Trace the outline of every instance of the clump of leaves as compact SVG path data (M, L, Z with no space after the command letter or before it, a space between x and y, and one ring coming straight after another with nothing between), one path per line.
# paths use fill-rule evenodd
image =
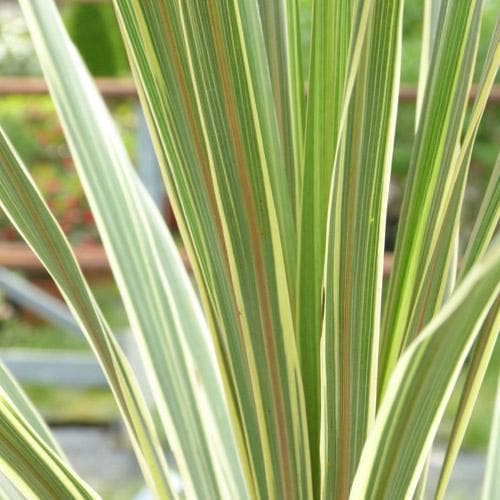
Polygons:
M465 359L471 353L469 370L436 497L441 499L498 332L500 246L490 244L499 217L499 162L496 166L466 250L458 268L457 247L464 190L475 136L498 67L500 28L495 30L472 112L465 115L477 49L481 0L445 0L426 3L415 135L391 274L383 300L384 233L398 99L403 7L402 0L314 0L307 98L304 94L299 5L297 1L195 0L184 2L118 0L114 3L169 193L194 270L201 306L163 220L134 172L107 111L69 40L51 1L20 0L84 187L138 344L154 399L147 405L130 366L90 292L64 236L5 135L0 141L0 203L51 273L102 364L126 424L147 484L157 498L179 497L157 436L165 432L187 498L308 498L397 499L422 495L427 460L438 426ZM0 407L1 464L20 490L43 498L95 497L95 493L73 471L6 372ZM160 418L151 419L152 406Z

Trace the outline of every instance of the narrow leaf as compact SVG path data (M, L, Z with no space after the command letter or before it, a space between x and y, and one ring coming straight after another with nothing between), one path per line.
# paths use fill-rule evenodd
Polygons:
M348 0L314 0L313 5L312 45L306 116L305 141L302 170L303 174L299 221L299 247L296 330L306 397L309 431L313 470L318 471L319 456L316 451L319 443L320 399L320 343L322 312L321 300L329 190L343 102L348 69L349 48L352 24L352 2ZM317 476L314 484L319 483Z
M323 380L324 387L322 441L322 498L346 498L366 437L375 417L377 364L384 254L384 232L399 86L400 59L402 28L402 2L379 0L374 2L359 71L354 87L340 152L335 159L329 212L325 269Z
M457 156L477 49L482 0L443 0L440 17L419 126L413 150L400 219L393 268L389 284L383 320L382 339L380 359L381 366L379 382L380 393L383 393L393 368L405 345L409 340L410 331L408 327L423 279L430 270L426 267L436 237L441 229L440 225L448 200L452 195L456 177L452 172ZM446 283L448 276L445 268L431 270L436 284Z
M89 75L71 45L54 4L45 0L29 0L22 3L40 60L62 121L75 162L120 290L131 326L140 346L148 378L167 438L180 471L186 493L190 496L243 498L247 496L246 487L208 328L203 317L198 301L174 243L159 212L143 188L132 166L112 120Z
M488 451L485 478L483 486L482 500L498 500L500 497L500 378L497 387L496 401L495 405L494 414L492 420L492 426Z
M228 395L238 417L258 497L306 498L311 490L309 452L304 399L295 341L294 320L296 237L294 210L290 196L266 48L258 2L238 0L197 0L190 2L115 0L116 8L175 213L192 262L218 352Z
M465 360L484 320L500 291L498 279L500 271L500 247L497 243L483 259L475 265L438 314L402 355L390 379L372 430L363 451L350 495L350 499L412 498L416 486L442 417ZM500 318L497 314L494 329L500 329Z
M490 311L482 327L481 332L472 352L471 359L466 369L466 378L449 438L446 452L439 478L435 496L437 500L443 499L468 425L488 366L494 351L499 332L494 330L495 322L500 310L500 299L497 299Z
M46 498L96 499L100 497L87 485L83 482L45 438L43 431L39 434L40 428L39 421L34 428L24 417L4 390L0 388L0 469L25 498L33 499ZM23 413L27 409L22 401Z
M442 0L424 0L423 5L423 9L422 36L420 58L415 118L416 124L415 128L417 130L427 84L429 72L429 68L436 39L436 35Z
M36 433L55 453L64 458L64 453L54 438L48 427L21 387L17 382L4 364L0 361L0 390L3 394L3 397L9 398L12 404L33 429Z
M492 173L479 211L463 258L459 279L467 273L475 262L481 257L488 247L497 228L500 217L500 154L497 159Z
M167 467L148 409L140 392L135 378L122 351L105 320L85 280L67 240L42 198L28 172L2 130L0 130L0 206L43 264L56 283L67 304L86 336L100 362L123 416L145 478L152 490L163 496L171 497L166 471Z
M304 84L302 72L302 63L299 15L299 0L279 0L275 1L259 0L259 5L272 85L280 136L280 142L287 170L290 193L293 209L298 211L302 182L303 120L304 108Z
M473 147L482 116L487 104L489 94L493 85L500 61L500 23L494 33L481 80L478 86L478 92L459 152L457 153L448 173L447 191L442 192L440 206L441 214L437 214L436 223L433 234L429 236L429 242L427 248L427 258L421 261L422 277L405 335L406 339L405 345L410 342L437 312L451 289L455 280L456 270L453 265L457 251L458 235L461 211L463 203Z

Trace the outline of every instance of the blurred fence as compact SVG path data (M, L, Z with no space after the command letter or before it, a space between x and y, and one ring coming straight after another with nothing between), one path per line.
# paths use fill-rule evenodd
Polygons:
M43 78L33 77L0 77L0 96L13 94L20 95L43 95L48 94L48 88ZM98 88L103 96L112 98L137 97L137 91L133 80L126 78L96 78L95 81ZM400 89L399 96L401 102L416 102L417 92L416 86L407 86L403 85ZM490 94L488 104L496 104L500 103L500 85L495 85ZM477 94L477 87L473 85L469 96L471 100L475 98Z

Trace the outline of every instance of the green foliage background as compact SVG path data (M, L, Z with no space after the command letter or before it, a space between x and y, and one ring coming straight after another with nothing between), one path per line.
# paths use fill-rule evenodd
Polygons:
M66 23L73 40L79 49L90 71L96 76L118 76L127 73L128 67L124 46L117 27L112 4L79 4L68 6L66 14Z

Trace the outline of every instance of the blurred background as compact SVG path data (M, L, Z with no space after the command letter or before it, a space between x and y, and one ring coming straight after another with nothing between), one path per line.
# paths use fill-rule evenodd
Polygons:
M4 216L0 212L0 355L20 378L37 406L56 431L78 470L108 498L130 498L140 487L142 481L119 428L117 410L87 346L60 305L49 298L59 296L48 277ZM99 238L50 99L40 78L41 74L31 42L16 1L0 0L0 123L11 139L73 245L97 298L112 327L118 332L126 331L126 319L99 242ZM67 28L93 75L97 78L131 155L146 182L155 185L155 162L130 75L130 71L111 3L107 1L66 0L59 2ZM422 19L422 0L406 0L402 65L402 97L398 116L386 245L387 252L393 251L398 215L413 143L415 103L413 99L418 77ZM482 462L487 443L500 360L498 353L493 359L464 443L464 453L457 467L453 498L473 498L480 484ZM473 155L462 225L462 246L469 233L495 162L500 142L499 94L497 86L484 116ZM477 81L498 13L497 0L485 0L478 62L475 73ZM301 0L303 11L302 40L304 55L309 53L310 38L311 0ZM156 191L155 198L161 206L170 227L175 231L175 223L166 200ZM453 398L440 432L442 436L450 429L452 410L459 402ZM106 467L101 467L91 452L97 447ZM439 446L434 460L440 461Z

